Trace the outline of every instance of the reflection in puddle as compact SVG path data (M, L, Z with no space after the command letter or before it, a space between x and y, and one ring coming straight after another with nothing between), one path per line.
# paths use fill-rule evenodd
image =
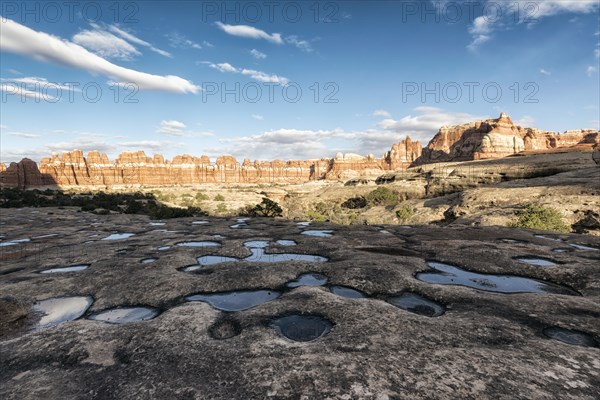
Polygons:
M298 244L293 240L277 240L276 243L282 246L295 246Z
M32 237L32 239L42 239L51 237L58 236L58 234L47 234L43 235Z
M157 249L160 251L165 251L170 249L172 247L170 246L162 246Z
M306 273L298 276L296 280L288 282L285 286L292 288L303 286L322 286L326 284L328 280L326 276L316 273Z
M22 243L28 242L32 239L26 238L22 239L20 239L9 241L4 242L0 242L0 247L16 245Z
M504 293L546 293L572 295L580 295L573 290L563 286L530 278L508 275L498 275L469 272L455 266L438 262L427 262L428 266L436 271L432 272L421 272L416 275L417 279L427 283L449 285L459 285L486 291Z
M191 241L187 242L182 242L176 243L176 246L183 247L217 247L221 246L221 244L217 242L209 241Z
M41 271L40 273L44 274L53 273L61 273L70 272L81 271L86 269L91 265L89 264L84 264L80 265L75 265L67 267L63 267L55 268L50 269Z
M291 261L322 262L329 261L326 257L315 255L298 254L288 253L279 254L275 253L265 253L265 248L268 247L269 241L248 241L243 244L244 246L249 248L252 254L252 255L242 259L215 255L202 256L197 258L199 265L203 266L212 265L229 262L237 262L239 261L254 262L277 263Z
M303 221L301 222L300 222L295 223L299 226L309 226L311 222L307 221Z
M600 251L600 249L593 247L586 246L577 244L568 244L572 247L581 250L599 251Z
M543 334L548 337L568 344L580 346L591 347L599 347L598 342L590 335L586 333L554 326L543 329Z
M209 221L201 220L199 221L194 221L193 220L192 225L202 225L209 224Z
M357 299L360 298L365 298L366 296L364 293L358 290L352 288L341 286L337 286L335 285L330 287L330 291L335 294L342 297L349 298Z
M388 302L397 307L415 314L431 317L437 317L445 313L445 307L438 303L415 293L405 293L400 296L388 299Z
M330 237L332 236L334 231L332 230L306 230L302 232L301 233L301 234L310 236L325 237Z
M144 264L152 263L158 260L156 259L158 258L144 258L146 259L142 259L140 262Z
M90 320L95 320L115 324L121 324L144 321L151 319L158 315L158 311L152 308L146 307L128 307L126 308L117 308L111 309L94 314L89 317Z
M282 336L294 341L306 342L315 340L329 333L332 327L331 322L319 316L295 314L274 319L271 323L271 326Z
M41 301L33 305L33 310L45 314L38 323L36 327L41 329L55 326L62 323L76 319L82 316L93 303L92 297L88 296L76 296L74 297L69 297L53 298Z
M248 309L278 298L281 293L269 290L257 290L255 291L237 291L220 293L191 295L186 297L186 300L191 301L200 301L209 303L212 306L217 309L225 311L240 311Z
M554 266L559 265L554 262L547 259L532 257L516 257L517 260L531 265L540 266Z
M149 225L154 226L163 226L167 224L165 222L161 222L157 221L155 222L149 222Z
M562 239L539 234L535 234L534 237L541 238L554 241L562 241Z
M118 233L116 234L112 234L109 236L102 239L103 240L116 240L128 238L134 235L134 233Z

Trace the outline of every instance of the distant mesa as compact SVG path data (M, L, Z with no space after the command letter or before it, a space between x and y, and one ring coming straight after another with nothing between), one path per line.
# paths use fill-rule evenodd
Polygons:
M240 163L233 156L221 156L212 164L208 156L177 155L170 161L159 154L149 157L142 151L120 153L115 161L110 161L106 154L91 150L85 158L82 151L78 150L44 158L38 164L27 158L7 166L0 162L0 187L87 186L126 186L130 187L188 185L211 183L302 183L314 180L346 180L363 176L379 175L383 172L399 170L418 165L439 162L479 160L500 158L524 152L548 152L556 149L600 147L600 132L596 130L575 130L559 133L517 126L507 114L501 113L500 118L442 127L426 147L408 137L396 144L379 159L372 155L365 156L337 153L335 157L316 160L266 161L251 161L247 159Z

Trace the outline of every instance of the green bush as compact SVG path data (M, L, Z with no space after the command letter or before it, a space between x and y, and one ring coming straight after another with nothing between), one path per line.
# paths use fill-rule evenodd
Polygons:
M244 209L243 214L249 216L279 217L282 216L283 209L275 202L267 198L263 198L261 203L254 206L249 206Z
M214 201L225 201L225 198L220 194L219 194L215 196Z
M398 219L401 223L406 223L410 221L414 214L414 209L408 205L403 205L401 208L396 211L396 215Z
M203 201L208 200L209 198L206 194L198 192L195 197L196 200L200 202Z
M398 194L397 192L385 187L379 187L371 192L366 196L367 204L374 206L392 206L398 204Z
M363 208L367 206L367 199L361 196L357 197L351 198L343 202L341 205L343 208L352 209L356 209Z
M570 232L568 226L563 222L561 214L555 209L537 204L527 204L523 209L516 212L517 219L511 222L509 226L513 227L555 231L566 233Z
M226 204L222 203L219 203L216 208L216 210L219 214L223 214L227 212L228 209Z

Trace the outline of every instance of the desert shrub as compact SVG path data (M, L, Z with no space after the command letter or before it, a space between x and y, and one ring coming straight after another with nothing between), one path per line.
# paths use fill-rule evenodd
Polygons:
M342 208L353 209L358 209L363 208L367 206L367 199L361 196L357 197L356 197L348 199L341 204Z
M214 201L225 201L224 195L223 197L221 194L219 194L215 196Z
M401 223L407 223L413 217L414 213L414 209L408 205L403 205L401 208L396 211L396 215L398 219Z
M203 201L208 200L209 198L206 194L199 192L197 193L196 194L195 199L200 202Z
M216 208L216 211L221 214L222 214L226 213L228 209L226 204L222 203L219 203Z
M261 203L254 206L247 206L243 211L242 215L253 216L276 217L282 216L283 209L274 201L267 198L263 198Z
M523 209L516 212L517 219L511 222L509 226L522 228L526 228L542 230L556 231L565 233L569 232L569 229L563 221L560 213L556 209L532 203L525 205Z
M379 187L371 192L366 196L367 203L370 205L375 206L381 205L386 206L392 206L397 204L398 200L398 193L388 188L384 187Z

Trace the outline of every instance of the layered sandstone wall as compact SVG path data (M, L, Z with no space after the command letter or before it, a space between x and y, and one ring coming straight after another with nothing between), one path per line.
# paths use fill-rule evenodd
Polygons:
M525 128L514 124L508 115L502 113L498 119L493 119L468 123L451 127L443 126L423 150L422 154L412 165L416 165L435 162L462 161L501 158L525 151L542 151L577 146L595 146L600 144L600 133L595 130L576 130L560 133L529 128Z

